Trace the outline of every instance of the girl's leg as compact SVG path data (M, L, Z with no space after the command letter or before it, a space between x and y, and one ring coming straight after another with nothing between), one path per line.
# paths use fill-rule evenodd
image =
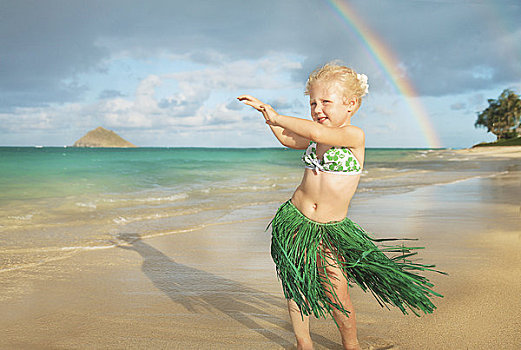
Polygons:
M288 300L288 308L293 328L297 342L297 350L311 350L313 347L312 341L310 336L309 323L309 316L305 316L302 318L298 305L292 300Z
M348 291L348 283L341 270L337 265L330 251L326 251L325 254L325 268L325 272L332 284L325 284L324 286L326 294L331 301L335 301L335 294L340 302L345 310L349 311L349 317L347 316L341 311L333 307L333 317L338 325L341 336L344 349L355 350L361 349L357 338L356 319L355 312Z

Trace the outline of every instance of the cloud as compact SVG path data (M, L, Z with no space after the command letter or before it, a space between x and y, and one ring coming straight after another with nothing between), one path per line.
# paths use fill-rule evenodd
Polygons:
M298 109L302 109L305 107L302 102L296 99L291 100L285 97L279 97L267 102L276 110L285 110Z
M99 31L94 28L96 24L92 13L81 8L81 4L75 2L51 1L44 3L23 1L1 2L0 9L0 58L0 68L1 72L0 87L1 104L3 108L21 106L39 106L54 102L76 101L86 91L86 87L77 82L76 75L80 72L87 72L97 68L105 57L109 57L109 50L94 44Z
M0 113L0 120L1 130L7 133L16 133L22 130L25 132L38 131L43 131L47 132L52 130L59 129L65 132L69 129L76 123L76 119L70 117L80 115L82 110L82 105L72 103L60 106L36 107L19 107L14 110L14 113Z
M393 1L379 2L377 7L374 1L355 2L351 3L361 19L401 63L403 70L421 95L441 96L491 88L492 86L507 85L517 80L521 74L521 34L520 23L517 19L521 14L521 4L512 1L500 4L494 4L486 2L452 2L448 3L426 2L403 2ZM369 70L370 79L375 71L366 65ZM502 6L506 7L500 12L496 9Z
M225 129L230 127L234 125L238 125L242 120L242 114L236 111L227 108L225 104L221 104L213 108L209 111L203 111L205 123L204 125L205 127L210 126L215 127L219 127L219 129Z
M240 102L236 99L233 99L225 105L228 110L233 110L235 111L244 109L244 104Z
M382 123L376 124L371 126L371 133L373 137L378 136L387 135L395 133L399 130L399 128L397 124L393 122L385 122L387 123Z
M466 108L467 106L466 104L461 102L458 102L453 104L450 107L451 110L462 110Z
M386 78L347 24L327 3L304 0L250 2L236 1L140 1L74 2L52 0L44 2L9 1L1 3L0 40L2 78L0 82L1 107L38 106L82 100L90 87L82 85L81 76L95 72L103 72L112 57L123 55L139 60L164 55L182 55L193 62L211 66L227 61L248 60L278 52L303 57L304 65L285 68L297 82L302 82L311 70L328 60L339 58L370 75L377 91L386 87ZM521 14L521 5L514 1L505 1L500 4L419 1L407 2L351 1L350 5L358 14L358 18L390 47L421 94L443 95L487 88L491 85L508 84L519 78L521 71L521 29L518 19ZM266 60L264 70L277 69L276 64ZM506 7L500 14L494 7Z
M101 91L98 97L100 99L110 99L118 97L125 97L125 95L121 92L117 90L108 89L106 90Z
M3 125L4 130L47 130L64 128L89 129L100 125L117 130L165 130L175 133L183 131L220 130L246 126L250 123L258 123L258 118L247 119L248 115L257 114L252 110L244 111L243 105L235 100L237 93L230 95L230 91L242 91L261 87L277 88L294 87L294 83L288 78L284 81L281 77L288 67L295 67L299 65L278 55L255 61L232 61L216 67L161 75L150 75L142 79L131 96L124 96L118 91L107 90L101 93L102 98L91 103L77 103L55 104L51 106L17 108L11 113L0 114L0 121ZM157 90L172 80L177 88L162 98ZM212 97L217 103L211 103ZM224 91L229 95L222 95Z
M260 87L267 89L295 88L298 84L283 78L293 70L300 69L300 64L282 55L270 55L254 60L230 60L221 64L203 69L194 71L187 71L165 75L166 78L171 78L177 80L181 89L191 95L195 91L199 92L203 90L220 89L234 90L239 89L257 89Z

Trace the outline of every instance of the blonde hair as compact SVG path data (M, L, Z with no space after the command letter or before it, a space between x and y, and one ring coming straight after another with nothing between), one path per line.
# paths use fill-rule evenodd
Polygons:
M339 84L343 91L345 97L349 97L351 94L357 97L360 104L363 96L368 92L367 76L359 74L352 69L345 66L341 65L336 61L332 61L316 69L310 74L306 84L305 95L309 95L313 84L319 81Z

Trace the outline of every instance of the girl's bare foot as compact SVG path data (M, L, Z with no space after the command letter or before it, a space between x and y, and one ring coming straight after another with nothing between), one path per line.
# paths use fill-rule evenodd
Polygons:
M346 344L343 344L344 349L347 350L361 350L361 348L358 342L354 343Z
M297 339L297 350L313 350L313 344L311 339Z

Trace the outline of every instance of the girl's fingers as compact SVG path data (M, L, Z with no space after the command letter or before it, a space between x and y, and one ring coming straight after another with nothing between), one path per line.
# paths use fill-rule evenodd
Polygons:
M237 98L237 99L245 104L250 106L254 108L258 111L261 112L266 121L266 123L271 123L269 112L274 112L273 108L269 105L265 104L261 101L256 98L249 95L242 95L238 97Z
M263 105L260 103L250 101L246 100L244 100L240 102L244 102L243 103L250 106L261 112L266 109L263 109Z
M244 100L240 101L243 102L243 103L252 107L260 111L259 106L259 104L248 100Z
M262 114L265 119L268 120L269 118L266 111L264 106L260 106L259 109L259 110Z
M242 95L236 98L238 99L238 100L243 102L245 101L256 102L261 103L261 101L256 98L249 95Z

